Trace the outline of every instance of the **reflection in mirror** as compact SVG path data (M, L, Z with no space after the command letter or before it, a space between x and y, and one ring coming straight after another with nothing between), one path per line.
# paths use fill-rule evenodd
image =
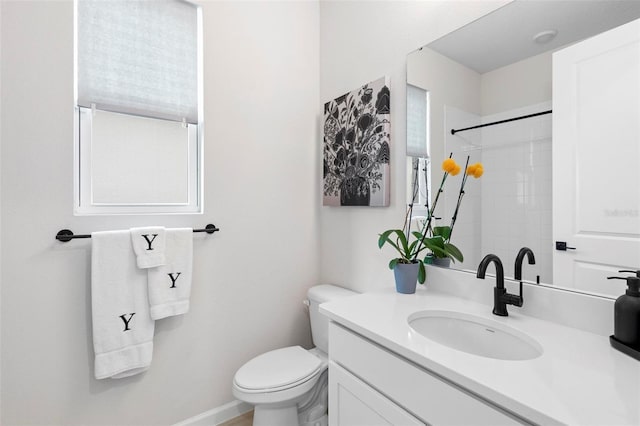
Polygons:
M459 164L481 162L485 165L482 179L469 181L465 189L464 202L460 208L452 241L464 254L465 260L451 265L457 269L475 271L483 255L493 252L503 260L506 276L513 276L516 253L525 245L534 250L537 262L524 270L524 280L567 287L613 297L623 293L623 285L616 287L602 278L616 269L613 265L600 265L598 281L604 281L603 287L581 287L573 283L554 283L554 257L552 192L554 185L552 178L553 130L551 113L469 130L462 129L553 110L552 79L553 54L590 37L640 18L640 1L545 2L516 0L486 16L408 55L407 60L407 102L408 202L411 202L413 184L418 176L419 189L413 212L413 216L425 216L424 204L441 175L440 164L451 153ZM449 225L458 197L456 184L462 177L457 175L448 185L434 215L441 218L435 225ZM433 181L427 176L431 189L420 174L423 167L411 157L426 157L433 166ZM414 153L416 128L425 128L424 144L427 150L422 156ZM416 107L416 93L426 93L426 108ZM425 118L421 126L415 122L420 117ZM623 264L628 269L640 266Z

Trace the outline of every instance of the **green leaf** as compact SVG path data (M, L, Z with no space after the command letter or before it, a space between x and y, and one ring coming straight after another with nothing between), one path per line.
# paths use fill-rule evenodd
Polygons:
M383 248L381 247L386 243L388 243L394 247L398 253L402 255L402 251L394 241L389 238L389 235L394 232L403 232L399 230L387 230L382 235L381 233L379 238L378 243L379 248Z
M413 252L416 248L417 245L420 244L420 240L415 240L410 244L409 245L409 253L413 254Z
M430 249L435 256L439 258L448 257L448 255L446 251L440 247L434 246L435 247L431 247Z
M413 231L412 234L417 240L421 240L425 237L424 236L421 232L417 231Z
M404 249L403 256L407 258L408 258L412 255L411 254L406 236L403 231L399 230L395 230L397 237L401 244L403 251Z
M424 242L424 238L425 238L424 234L421 233L417 231L413 231L412 234L416 240L414 241L410 247L412 254L414 257L420 252L425 249ZM414 252L417 248L418 247L420 249Z
M418 280L419 283L422 284L425 282L426 276L426 272L425 267L422 261L419 261Z
M444 240L439 236L429 238L425 239L425 245L426 245L433 251L434 247L436 249L444 250Z
M445 243L445 249L449 257L452 257L461 262L463 262L463 255L459 249L454 245L449 243Z
M380 249L386 242L390 242L389 237L389 235L395 230L388 230L379 235L378 246Z
M450 238L451 230L452 229L448 226L438 226L433 228L433 232L434 236L440 236L446 241Z
M393 270L397 264L398 264L399 260L398 258L393 258L389 263L389 269Z

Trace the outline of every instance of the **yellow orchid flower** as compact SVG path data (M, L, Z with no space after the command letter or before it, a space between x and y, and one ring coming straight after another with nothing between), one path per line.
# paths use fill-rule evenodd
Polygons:
M448 158L443 161L442 165L442 169L446 172L448 173L452 173L455 169L461 167L457 165L457 164L452 158Z
M480 178L483 174L483 165L480 163L477 163L470 165L467 167L466 174L475 178Z

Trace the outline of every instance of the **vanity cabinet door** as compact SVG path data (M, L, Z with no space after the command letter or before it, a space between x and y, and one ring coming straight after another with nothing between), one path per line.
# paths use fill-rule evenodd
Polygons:
M330 362L329 367L329 421L329 426L371 426L394 425L402 426L425 425L417 419L390 400L333 362Z

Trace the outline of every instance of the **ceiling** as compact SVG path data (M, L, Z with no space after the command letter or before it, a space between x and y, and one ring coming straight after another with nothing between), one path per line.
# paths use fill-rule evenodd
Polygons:
M579 41L636 19L640 18L640 0L516 0L495 11L429 44L428 47L482 74L529 57ZM557 30L557 36L548 44L538 44L533 41L533 36L545 30Z

